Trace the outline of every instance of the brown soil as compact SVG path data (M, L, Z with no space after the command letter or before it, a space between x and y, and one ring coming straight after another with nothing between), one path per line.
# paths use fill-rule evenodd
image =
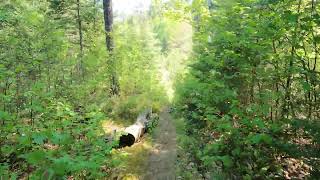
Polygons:
M174 180L176 176L175 175L175 165L177 153L176 152L176 131L175 126L169 113L168 110L163 110L160 114L160 118L158 126L155 131L154 134L153 148L150 152L149 157L147 161L147 168L145 174L142 179L149 180Z
M136 143L132 146L119 149L113 151L113 158L121 163L114 169L110 179L115 180L172 180L176 179L176 175L175 166L177 153L176 150L176 131L174 121L173 123L168 110L164 109L160 114L160 117L158 125L155 129L153 133L144 135L140 142ZM120 128L119 126L113 123L105 124L106 129L112 129L113 127Z

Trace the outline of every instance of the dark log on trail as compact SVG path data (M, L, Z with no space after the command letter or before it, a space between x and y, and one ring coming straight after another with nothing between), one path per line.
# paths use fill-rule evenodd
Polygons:
M146 131L148 122L150 119L152 114L152 110L150 108L139 115L135 123L124 130L125 135L120 136L119 146L120 148L122 147L131 146L141 138Z

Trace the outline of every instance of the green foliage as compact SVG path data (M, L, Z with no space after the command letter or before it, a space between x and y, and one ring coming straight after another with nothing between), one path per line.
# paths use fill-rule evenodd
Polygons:
M103 24L102 4L98 1L93 2L88 0L79 0L79 7L76 0L67 1L53 0L35 2L27 0L7 1L0 4L0 125L0 179L18 178L43 179L103 179L108 178L114 165L111 153L113 146L117 146L116 142L106 143L104 139L104 132L102 128L102 121L108 118L124 119L128 122L136 119L137 114L146 108L152 108L157 112L167 101L163 88L159 83L157 61L161 53L161 48L158 41L153 33L153 27L150 18L144 15L133 17L139 21L128 20L121 22L115 21L113 36L116 45L112 55L108 54L105 47L105 35ZM115 60L115 69L119 75L120 91L119 96L111 96L109 89L112 83L109 78L114 67L110 67ZM80 29L83 35L80 39ZM80 19L82 26L78 25Z
M114 166L121 164L111 153L113 146L117 146L117 142L105 143L102 123L104 119L124 120L130 125L141 111L151 107L157 113L174 95L177 116L183 120L178 126L179 142L195 163L199 172L215 179L252 179L301 178L292 173L287 161L293 159L306 164L308 168L298 168L296 172L304 178L319 179L320 164L319 160L320 74L319 58L320 26L319 3L315 0L217 0L213 1L199 0L188 1L180 0L164 1L154 0L150 12L115 21L112 36L115 46L112 52L106 51L101 2L88 0L50 0L37 2L28 0L13 0L0 3L0 179L106 179ZM118 80L120 92L114 97L109 88ZM148 128L152 131L158 120L155 116ZM185 178L191 178L193 174L188 171ZM115 72L117 80L111 80Z
M152 114L152 115L146 127L147 131L147 132L151 133L154 132L155 128L156 128L159 122L159 116L156 114Z
M317 178L319 162L313 159L319 157L319 153L310 153L317 151L318 144L303 145L293 141L297 138L307 139L311 141L318 138L318 133L309 129L307 124L318 125L319 113L319 104L317 100L319 95L319 68L317 60L319 56L318 42L317 40L319 25L317 18L319 13L319 5L313 1L244 1L240 0L220 1L215 1L213 6L208 7L204 0L193 1L190 12L193 16L194 36L194 54L191 58L194 63L190 67L189 71L176 86L176 96L175 101L178 112L186 121L186 134L192 137L189 142L182 142L192 153L203 173L211 172L211 178L238 179L266 179L286 176L284 172L290 171L291 166L281 166L279 159L282 155L299 159L308 156L308 160L303 161L314 167L309 178ZM297 173L303 173L304 170L299 169ZM193 149L189 146L201 147Z

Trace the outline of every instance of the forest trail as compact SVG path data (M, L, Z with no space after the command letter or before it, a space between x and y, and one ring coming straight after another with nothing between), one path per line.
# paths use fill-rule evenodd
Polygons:
M160 115L159 123L152 135L152 147L149 151L149 156L145 163L146 166L144 175L141 179L148 180L172 180L176 179L176 166L177 153L176 126L169 112L169 108L167 107L160 112L159 117ZM167 96L170 102L173 100L174 94L174 80L177 74L185 69L185 64L192 50L192 26L189 24L184 22L182 23L173 24L172 29L172 36L171 40L172 46L170 53L158 61L159 74L160 82L166 91Z
M172 122L172 118L167 108L165 108L160 114L160 118L158 127L155 130L153 139L154 141L152 150L150 152L149 157L147 161L147 165L146 174L142 179L149 180L171 180L175 179L175 163L177 154L176 151L176 131L174 123Z
M174 180L176 176L176 169L175 167L177 156L176 128L172 118L168 110L168 108L164 108L159 115L159 121L158 125L151 134L144 136L140 142L134 144L133 146L129 147L122 148L114 152L115 157L117 157L119 162L124 162L124 164L119 164L117 168L113 172L110 179L115 180ZM109 130L111 125L106 125Z
M116 157L120 157L119 161L124 163L115 170L111 179L136 180L172 180L176 179L177 140L176 125L168 110L168 107L164 107L159 114L159 122L152 133L148 133L142 138L140 142L136 143L132 146L123 148L116 153ZM171 27L172 28L171 49L168 55L163 56L156 61L158 71L157 74L160 81L159 82L163 87L170 103L173 100L174 94L174 79L177 78L177 74L183 72L186 66L189 57L192 51L192 26L187 23L173 23Z

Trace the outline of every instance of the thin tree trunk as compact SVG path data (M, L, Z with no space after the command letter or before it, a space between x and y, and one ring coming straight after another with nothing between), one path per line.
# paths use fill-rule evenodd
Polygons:
M93 28L95 32L96 30L96 13L97 15L96 10L97 5L96 7L97 2L96 1L98 0L93 0L94 13L93 11L94 15L93 22Z
M110 63L111 71L111 94L114 95L118 95L119 93L119 85L116 72L115 64L114 60L113 53L114 44L112 36L113 22L113 15L112 4L112 0L103 0L104 17L106 38L106 47L111 59L111 65Z
M299 0L298 9L298 14L297 23L294 29L293 39L292 40L291 55L289 63L288 74L287 80L286 81L285 94L283 110L282 116L287 115L287 119L288 118L290 110L292 110L292 115L295 116L291 100L291 88L293 72L294 58L294 54L296 46L296 41L298 34L297 32L300 25L299 22L302 0Z
M317 79L317 74L315 73L317 68L317 60L319 52L318 51L317 42L315 38L315 31L313 28L312 31L313 43L315 55L314 60L314 64L312 73L316 75L314 75ZM311 83L313 87L312 87L314 98L314 111L317 111L317 94L316 89L317 83L312 80ZM317 2L319 1L313 0L312 0L312 4L311 17L314 19L317 12L316 13ZM312 98L309 99L312 101ZM312 108L309 110L312 111ZM310 115L311 117L311 114Z
M280 78L278 75L275 80L276 81L275 84L275 89L277 97L276 99L275 108L275 113L274 118L275 120L279 118L278 117L279 111L278 113L279 105L279 99L278 95L279 91L279 84ZM275 40L272 41L272 46L274 54L277 55L278 52L277 51ZM277 60L274 65L275 67L275 69L278 73L279 69L279 65ZM277 73L276 73L277 75L279 74Z
M7 91L9 90L9 86L8 81L7 79L5 85L3 92L4 95L3 100L3 111L6 112L7 108L6 107L7 105L5 99L7 96ZM2 125L5 125L5 121L3 118L2 123ZM10 106L9 107L10 109Z
M79 39L80 53L79 62L78 67L79 65L79 70L78 68L79 73L82 77L82 79L84 74L83 71L83 61L82 63L83 59L83 37L82 26L82 22L80 14L80 0L77 0L77 19L78 23Z
M18 120L19 115L20 101L20 84L21 82L20 77L20 73L19 71L16 75L16 92L15 96L16 100L16 117Z
M106 47L109 53L112 53L113 49L113 41L111 33L112 33L113 21L113 15L112 4L112 0L103 0L104 16L105 25L106 41Z

